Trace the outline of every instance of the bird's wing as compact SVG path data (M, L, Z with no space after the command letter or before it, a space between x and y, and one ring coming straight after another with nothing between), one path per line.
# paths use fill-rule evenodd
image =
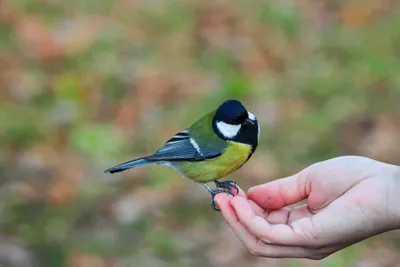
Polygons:
M147 160L154 161L199 161L214 158L219 156L223 152L220 150L216 150L205 147L200 147L194 138L190 136L188 130L185 130L178 133L165 143L165 145L161 148L154 154L146 158Z

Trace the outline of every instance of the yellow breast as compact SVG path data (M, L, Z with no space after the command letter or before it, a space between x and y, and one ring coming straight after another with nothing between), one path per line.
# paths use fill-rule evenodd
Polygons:
M209 182L226 176L239 168L247 161L249 157L252 152L252 148L250 145L229 141L228 140L228 145L224 153L220 156L214 159L207 160L203 161L193 162L181 162L176 164L176 166L182 173L186 177L197 182Z

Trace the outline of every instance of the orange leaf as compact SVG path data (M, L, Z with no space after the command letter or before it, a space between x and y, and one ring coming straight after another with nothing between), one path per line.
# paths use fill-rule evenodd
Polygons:
M346 26L353 27L359 27L363 25L366 21L367 20L369 15L369 11L368 6L357 4L347 4L349 5L343 7L341 11L341 14L342 20Z
M35 18L31 17L25 17L20 21L16 23L16 29L21 38L26 42L27 46L26 48L33 56L42 60L51 60L60 57L62 51L60 46L58 45L49 28L44 25L41 21Z

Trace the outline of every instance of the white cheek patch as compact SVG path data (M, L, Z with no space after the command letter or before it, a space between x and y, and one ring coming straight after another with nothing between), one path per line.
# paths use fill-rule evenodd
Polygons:
M234 125L225 123L225 122L220 121L216 123L218 129L222 135L226 138L232 138L236 136L239 132L241 128L241 125Z
M253 121L257 120L256 119L255 115L252 113L248 111L248 118Z
M256 121L256 118L254 114L248 111L248 118L253 121ZM260 126L258 123L257 127L258 125L258 139L260 135Z

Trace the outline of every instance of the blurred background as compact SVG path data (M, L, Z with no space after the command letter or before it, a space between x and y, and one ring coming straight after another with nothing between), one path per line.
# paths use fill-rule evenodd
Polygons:
M238 98L257 116L261 124L260 144L254 156L244 167L230 176L245 190L251 186L289 175L317 161L348 154L362 155L393 164L400 164L400 2L391 0L335 1L256 0L248 1L123 0L113 1L0 0L0 267L86 266L113 267L133 266L154 267L212 267L275 266L280 267L333 266L400 266L400 233L393 232L370 239L335 254L321 261L261 259L251 256L226 225L220 214L210 208L208 194L204 188L161 166L139 168L116 175L104 175L103 170L116 164L154 151L171 136L229 98Z

